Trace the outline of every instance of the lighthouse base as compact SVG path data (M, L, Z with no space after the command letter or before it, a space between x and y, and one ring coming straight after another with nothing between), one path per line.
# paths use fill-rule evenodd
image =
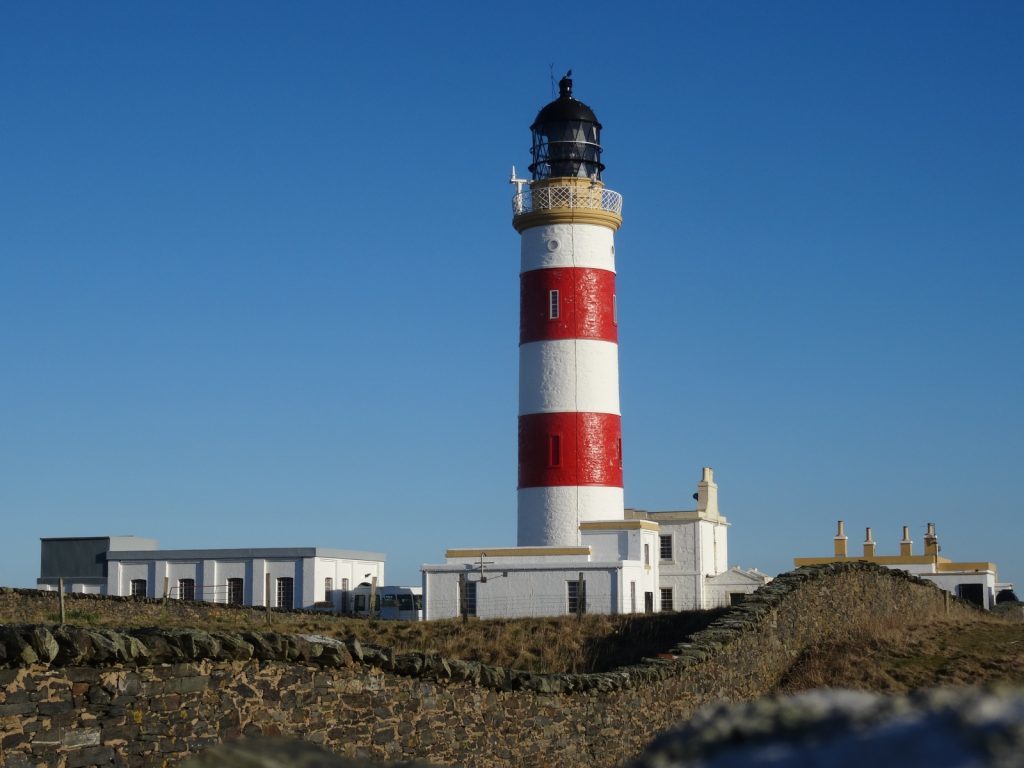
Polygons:
M559 547L576 546L580 544L580 524L593 521L611 521L624 519L624 496L622 487L594 486L550 486L525 488L518 490L518 546L555 546Z

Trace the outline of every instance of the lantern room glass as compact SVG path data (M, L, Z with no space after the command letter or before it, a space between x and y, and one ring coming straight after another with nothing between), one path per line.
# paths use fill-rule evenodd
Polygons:
M532 151L533 163L529 166L534 179L568 177L600 179L604 167L601 161L600 130L598 123L580 120L562 120L536 124L532 132Z

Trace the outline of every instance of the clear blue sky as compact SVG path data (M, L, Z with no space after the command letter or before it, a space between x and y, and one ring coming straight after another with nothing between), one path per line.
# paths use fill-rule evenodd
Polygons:
M529 124L551 94L550 75L573 67L577 94L603 120L607 184L625 196L625 223L617 238L626 504L648 509L688 508L703 464L715 467L735 564L778 573L795 557L829 553L836 518L846 519L854 546L870 524L884 553L894 553L903 523L919 548L926 521L936 522L945 556L998 562L1002 579L1023 581L1024 319L1024 4L1013 2L561 3L246 3L5 3L0 17L0 585L34 584L39 537L130 533L158 539L163 547L315 545L386 551L389 582L418 582L421 562L441 562L446 547L514 544L519 238L511 226L509 168L528 165Z

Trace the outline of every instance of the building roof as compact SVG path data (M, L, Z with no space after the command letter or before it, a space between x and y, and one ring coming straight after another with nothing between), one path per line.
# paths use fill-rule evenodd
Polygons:
M385 553L316 547L286 547L280 548L197 549L163 550L107 551L107 561L136 560L191 560L214 559L290 559L312 557L375 561L383 562L387 559Z

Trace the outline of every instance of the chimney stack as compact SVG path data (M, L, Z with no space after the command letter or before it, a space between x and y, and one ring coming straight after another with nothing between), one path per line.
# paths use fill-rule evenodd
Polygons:
M909 526L903 526L903 537L900 543L900 556L907 557L912 556L912 542L909 535Z
M847 557L847 542L848 538L845 534L845 530L844 521L840 520L838 522L837 534L834 538L834 555L837 557Z
M933 557L937 557L940 549L935 529L935 523L927 523L927 532L924 538L924 543L925 555Z
M865 540L863 546L863 554L865 558L874 558L876 553L876 544L872 537L872 529L867 526L866 531Z
M697 511L702 512L709 517L719 517L717 492L718 488L717 484L714 482L713 469L709 467L704 467L702 471L702 479L698 485L697 500Z

